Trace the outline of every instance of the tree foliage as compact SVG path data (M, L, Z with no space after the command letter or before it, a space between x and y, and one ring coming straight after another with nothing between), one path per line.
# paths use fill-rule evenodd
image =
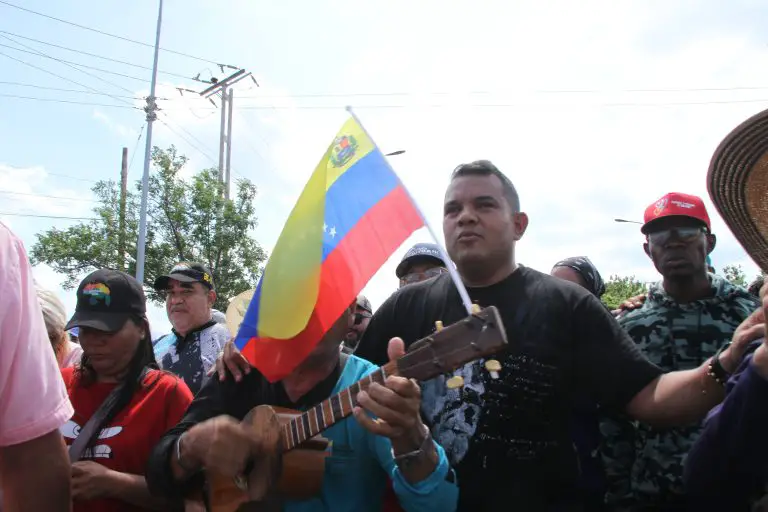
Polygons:
M735 285L744 287L748 287L747 279L745 273L740 265L727 265L723 267L722 272L723 277Z
M642 282L638 280L633 276L621 277L617 275L613 275L606 283L606 290L602 297L602 301L611 309L616 309L621 303L630 298L646 292L646 285Z
M257 223L253 205L257 187L248 180L238 180L232 200L225 200L216 169L202 170L187 181L179 175L188 160L172 146L166 150L155 147L152 154L154 170L149 179L144 284L149 290L149 299L159 303L163 300L150 288L156 277L166 272L178 261L199 261L211 267L218 292L217 309L225 310L231 297L256 285L266 254L251 234ZM121 269L118 256L119 220L119 184L113 181L100 181L92 189L98 200L94 219L62 230L54 227L38 235L30 255L34 263L45 263L66 277L64 287L70 289L75 287L86 273L101 268L118 268L135 275L140 207L141 182L136 183L135 192L128 191L126 205L126 241L127 265Z

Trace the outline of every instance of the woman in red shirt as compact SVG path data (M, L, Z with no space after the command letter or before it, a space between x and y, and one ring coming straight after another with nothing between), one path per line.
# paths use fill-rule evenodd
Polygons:
M99 270L86 277L78 288L76 310L66 329L78 327L83 354L79 366L62 369L62 373L75 414L61 430L69 446L72 463L72 490L75 512L123 512L145 510L169 510L170 504L149 494L144 476L145 468L151 449L166 430L178 423L193 397L185 383L173 375L157 370L146 313L146 301L142 287L134 278L122 272L110 270Z

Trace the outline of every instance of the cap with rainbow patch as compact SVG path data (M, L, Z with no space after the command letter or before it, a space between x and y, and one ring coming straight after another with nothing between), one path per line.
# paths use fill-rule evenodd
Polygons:
M115 332L120 330L130 317L143 318L146 314L146 299L141 284L133 277L123 272L107 269L100 269L87 276L80 284L77 291L77 301L75 313L67 324L64 330L69 330L76 327L86 327L107 332Z

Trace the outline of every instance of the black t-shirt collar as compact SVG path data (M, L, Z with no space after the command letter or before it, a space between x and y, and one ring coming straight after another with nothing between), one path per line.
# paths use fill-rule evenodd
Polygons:
M212 319L204 324L198 327L193 329L184 336L183 336L174 329L172 327L172 332L176 337L176 343L177 347L181 347L189 341L192 340L195 334L204 330L216 324L216 322Z

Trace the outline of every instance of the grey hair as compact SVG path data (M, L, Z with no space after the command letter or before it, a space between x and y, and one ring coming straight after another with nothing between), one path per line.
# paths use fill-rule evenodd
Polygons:
M66 310L63 304L56 294L49 290L38 287L36 290L38 299L40 304L47 331L50 333L63 333L67 322Z

